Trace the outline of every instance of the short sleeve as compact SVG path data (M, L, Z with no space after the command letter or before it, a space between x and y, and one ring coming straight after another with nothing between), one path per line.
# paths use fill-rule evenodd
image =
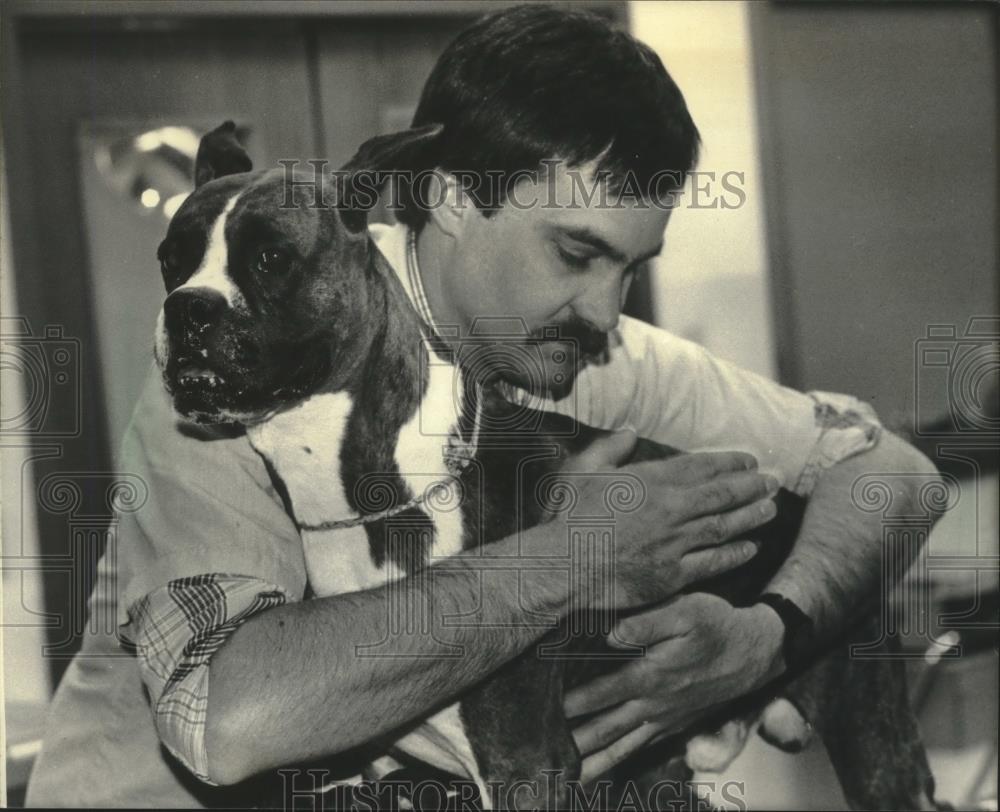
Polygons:
M570 394L558 401L529 397L524 391L508 388L507 397L524 405L565 414L591 426L608 430L632 429L640 436L687 452L736 450L754 454L762 470L777 476L783 487L808 496L822 468L875 445L880 431L875 413L852 398L828 393L804 394L713 356L708 350L657 327L623 316L617 329L610 334L606 361L588 365L581 371Z
M793 490L803 495L811 494L822 470L840 461L872 448L878 441L883 427L871 406L852 396L830 392L812 391L807 394L814 402L814 419L820 431L819 436Z
M307 584L301 538L269 476L266 465L241 431L198 426L182 421L174 411L155 367L151 368L122 445L120 464L123 471L143 478L149 495L138 509L118 515L116 533L118 626L128 624L130 607L145 596L177 579L210 573L249 577L272 585L291 600L302 599Z
M141 676L149 694L156 729L163 745L201 781L211 784L205 743L211 658L243 623L260 613L284 604L287 598L280 589L254 578L208 574L177 579L145 596L132 606L126 634L135 647Z

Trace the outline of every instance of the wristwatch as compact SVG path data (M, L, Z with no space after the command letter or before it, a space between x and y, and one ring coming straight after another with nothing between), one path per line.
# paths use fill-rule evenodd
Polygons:
M782 646L782 653L788 672L797 671L807 665L815 651L815 636L814 623L793 601L777 593L765 593L758 597L756 603L761 603L770 607L777 613L785 628Z

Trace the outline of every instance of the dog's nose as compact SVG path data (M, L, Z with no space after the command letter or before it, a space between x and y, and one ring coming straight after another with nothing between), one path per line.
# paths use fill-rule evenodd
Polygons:
M183 288L176 290L167 297L164 306L164 313L167 330L176 336L183 336L186 340L198 337L217 320L227 305L223 294L209 288Z

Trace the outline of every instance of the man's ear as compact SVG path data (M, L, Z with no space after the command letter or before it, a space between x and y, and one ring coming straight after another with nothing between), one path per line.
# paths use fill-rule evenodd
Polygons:
M439 171L431 174L427 181L428 185L426 199L436 201L436 204L428 209L429 219L446 234L455 238L463 225L463 217L469 209L475 210L475 203L462 187L455 175Z
M349 230L356 233L362 231L367 225L368 212L376 203L379 190L389 178L390 173L413 171L432 165L435 147L444 126L438 124L432 124L399 132L374 137L363 143L352 158L342 167L338 201L341 219Z
M247 153L236 137L236 126L233 121L227 121L201 138L195 164L195 184L196 188L216 178L252 170L252 163Z

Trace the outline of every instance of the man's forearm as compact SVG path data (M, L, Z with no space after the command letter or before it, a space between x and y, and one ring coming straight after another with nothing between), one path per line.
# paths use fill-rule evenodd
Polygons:
M819 638L826 639L842 630L846 624L879 597L886 575L883 571L883 542L884 516L880 513L865 512L853 499L852 490L857 478L865 474L882 473L886 484L893 489L893 511L905 512L908 505L916 506L919 489L938 476L936 469L926 457L899 438L886 431L873 449L842 461L823 472L809 501L799 537L792 552L769 586L769 591L775 591L793 600L813 621ZM886 551L899 566L893 569L898 574L910 563L918 550L900 540L896 549Z
M518 553L545 554L560 530L554 525L542 525L523 534L447 560L417 575L373 589L293 603L258 614L242 625L211 659L206 747L210 775L216 783L231 784L263 769L319 758L368 742L437 708L520 652L548 630L525 622L526 610L562 616L568 601L568 576L556 567L521 575L523 589L518 589ZM466 617L461 626L446 626L446 619L468 614L479 606L485 624L474 624ZM390 614L398 618L404 630L390 635ZM503 557L504 567L485 573L494 557ZM538 565L539 559L520 559L520 563Z

